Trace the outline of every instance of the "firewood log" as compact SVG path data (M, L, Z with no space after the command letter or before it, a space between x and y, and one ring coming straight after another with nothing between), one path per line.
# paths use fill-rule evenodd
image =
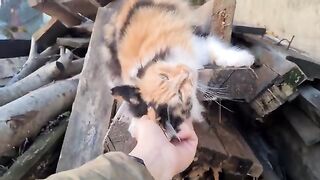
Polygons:
M49 47L41 53L39 55L37 52L37 46L34 38L32 38L31 42L31 46L29 55L28 59L23 66L20 72L19 72L7 83L7 87L8 86L22 79L30 74L42 66L49 60L52 59L49 57L59 51L57 46L53 46Z
M46 65L40 68L25 78L9 86L0 89L0 106L10 102L11 101L16 99L38 88L51 82L68 68L72 60L72 55L71 51L68 50L67 49L65 53L64 50L61 50L61 57L56 61Z
M24 96L1 107L0 108L0 156L7 155L10 151L23 142L25 138L32 137L38 134L41 128L50 120L51 120L63 112L70 108L74 100L77 88L78 79L67 79L69 80L57 81L52 84L47 86L31 92Z

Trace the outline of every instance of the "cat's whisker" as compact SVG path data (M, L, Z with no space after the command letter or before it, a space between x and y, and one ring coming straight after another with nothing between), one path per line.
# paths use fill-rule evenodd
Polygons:
M257 80L259 78L256 72L250 67L249 68L255 76Z
M217 101L213 101L223 108L229 111L230 112L234 113L235 112L231 110Z
M202 92L205 100L211 100L213 101L217 99L226 99L231 100L230 97L226 96L229 94L218 93L212 92Z
M224 94L228 94L228 91L226 90L220 90L222 89L218 90L215 90L203 88L197 88L200 92L207 93L217 93Z
M203 88L214 89L226 89L229 87L221 87L209 86L205 84L199 83L198 82L197 87Z
M209 91L201 89L199 89L201 93L205 95L216 96L222 96L227 97L227 96L229 93L221 91L222 92L216 91Z
M221 125L222 121L222 108L221 107L223 106L219 105L219 122ZM221 101L219 100L220 105L221 103Z
M217 87L203 86L199 86L196 88L200 88L214 90L227 90L227 87L223 88Z

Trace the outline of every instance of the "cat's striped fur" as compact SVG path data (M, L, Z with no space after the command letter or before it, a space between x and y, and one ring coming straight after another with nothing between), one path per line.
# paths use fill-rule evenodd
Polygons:
M112 88L112 95L121 97L128 103L131 110L136 117L147 115L152 119L159 120L164 125L167 120L177 129L179 124L183 119L190 118L201 121L202 117L201 113L203 109L196 96L198 79L197 70L210 63L214 63L220 66L248 66L252 65L254 61L254 57L246 51L234 47L230 47L218 41L214 36L210 35L204 37L199 35L197 30L201 29L208 19L206 15L211 9L212 2L208 2L205 8L200 10L196 10L189 6L185 0L128 0L123 7L118 13L115 19L114 41L107 44L113 57L114 63L113 71L121 77L121 85ZM104 34L111 36L107 26Z

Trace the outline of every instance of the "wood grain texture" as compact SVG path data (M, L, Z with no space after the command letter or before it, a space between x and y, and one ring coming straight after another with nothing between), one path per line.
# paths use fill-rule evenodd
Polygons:
M76 48L84 48L88 47L90 39L91 38L67 38L63 37L65 38L57 38L57 40L56 40L58 45L61 46Z
M310 86L307 86L300 89L299 90L300 93L296 100L296 104L300 107L301 110L305 112L310 119L319 127L320 127L320 90L319 90L314 87Z
M233 19L236 6L236 0L214 0L213 11L213 19L211 31L212 32L218 37L226 42L230 42L231 38Z
M223 161L227 159L228 155L223 146L223 145L216 134L208 124L207 122L204 122L200 123L194 123L194 128L199 140L197 150L196 156L196 160L193 164L193 166L205 164L207 164L213 167L219 167L222 163ZM213 117L208 116L209 120Z
M47 13L46 14L58 19L62 22L68 26L72 26L80 24L82 19L81 16L78 15L77 12L70 10L66 7L64 6L60 3L53 0L49 1L35 0L28 0L29 6L45 13Z
M104 152L104 138L110 122L110 118L112 110L113 98L110 93L110 89L108 86L109 77L107 76L108 72L107 64L112 60L108 51L103 51L105 52L100 54L99 47L105 47L103 35L102 31L102 27L110 21L114 12L117 10L123 1L118 1L109 4L103 8L99 8L97 15L97 19L95 23L87 54L86 54L84 67L81 76L77 93L66 134L63 145L60 158L57 169L58 172L78 167L90 160L91 160L98 156Z
M34 38L39 50L37 51L41 51L57 42L55 40L59 37L61 37L67 34L68 29L67 28L62 22L55 18L52 18L44 25L36 31L33 35Z
M320 141L320 128L315 125L310 118L299 109L291 105L287 104L285 105L283 109L283 113L286 118L306 145L308 146L313 145Z
M250 101L251 107L255 110L258 117L263 117L269 114L278 108L282 105L287 101L294 98L296 95L298 86L305 81L307 77L299 67L295 63L291 62L286 59L287 55L283 50L281 46L276 45L276 42L268 37L263 37L254 35L244 34L234 34L234 40L239 44L249 47L255 56L260 67L256 68L255 70L258 77L256 81L254 82L257 86L256 96L251 96Z
M228 156L227 160L223 161L222 168L224 171L235 174L240 174L244 175L249 174L253 177L258 177L263 173L263 168L259 161L245 140L237 129L233 124L233 115L226 115L222 113L220 118L218 113L214 113L215 109L217 112L217 108L208 107L208 111L213 118L210 119L210 124L212 124L213 128L220 140Z
M267 132L267 136L270 141L276 149L279 154L279 161L282 162L282 166L286 171L289 178L293 180L300 180L304 179L313 180L319 180L320 174L320 144L318 143L311 146L306 146L305 144L287 121L277 121L274 125L269 127L266 132Z

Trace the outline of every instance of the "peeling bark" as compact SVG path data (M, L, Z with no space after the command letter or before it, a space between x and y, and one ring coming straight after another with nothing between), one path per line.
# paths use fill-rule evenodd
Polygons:
M17 146L21 144L26 138L32 137L38 134L42 127L51 120L63 112L64 112L70 108L74 100L77 88L78 83L78 79L71 79L67 80L59 81L47 86L31 92L24 96L1 107L0 108L0 156L4 156Z
M36 52L37 48L37 46L34 38L32 38L31 42L31 46L29 55L28 59L23 66L20 72L19 72L8 82L6 86L9 86L20 80L24 78L42 66L52 58L50 56L58 52L58 46L53 46L49 47L41 53L39 54Z
M62 50L60 58L56 61L46 65L40 68L25 78L9 86L4 87L0 89L0 106L10 102L38 88L51 82L65 71L69 66L72 60L72 55L71 51L68 50L67 49L65 53L64 50Z

